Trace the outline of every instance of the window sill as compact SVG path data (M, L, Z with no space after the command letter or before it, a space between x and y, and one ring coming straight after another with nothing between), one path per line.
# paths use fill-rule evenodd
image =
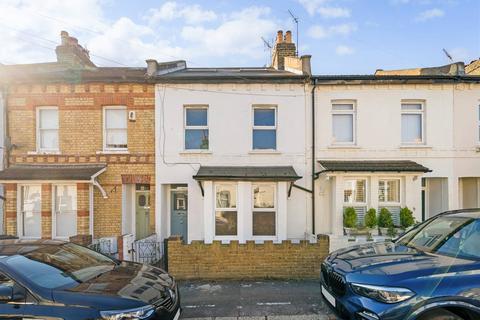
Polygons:
M129 154L131 153L127 150L103 150L101 151L97 151L96 154L106 155L109 154Z
M343 145L339 144L335 144L327 146L328 149L361 149L361 147L355 144L347 144Z
M62 153L59 151L31 151L27 152L27 155L59 155Z
M252 150L248 152L250 153L248 154L254 154L252 155L259 154L266 154L279 155L283 153L277 150Z
M428 145L422 144L406 144L398 146L400 147L398 148L402 149L432 149L432 147Z
M212 154L212 151L210 150L184 150L178 153L181 155L189 155L202 154L209 155L207 154Z

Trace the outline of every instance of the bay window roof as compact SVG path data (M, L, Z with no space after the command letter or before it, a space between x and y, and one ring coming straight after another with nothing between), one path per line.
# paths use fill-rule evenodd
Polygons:
M325 172L425 172L431 172L431 170L422 165L410 160L357 160L353 161L347 160L320 160L317 162L321 165L322 169L320 173Z
M197 173L192 177L198 181L229 180L238 181L295 181L301 178L296 172L292 166L201 166Z

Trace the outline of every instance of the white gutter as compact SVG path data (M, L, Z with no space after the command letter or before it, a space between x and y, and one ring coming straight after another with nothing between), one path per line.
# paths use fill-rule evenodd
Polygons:
M107 168L105 167L93 175L91 177L90 183L97 187L101 193L104 199L107 199L108 197L108 196L106 192L96 179L98 176L107 170Z

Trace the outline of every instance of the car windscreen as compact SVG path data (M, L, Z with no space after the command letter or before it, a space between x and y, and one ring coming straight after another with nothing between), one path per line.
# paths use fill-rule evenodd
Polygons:
M480 220L469 217L456 216L450 215L444 215L435 218L408 232L396 241L397 243L419 249L426 252L441 254L454 257L469 259L480 260L480 246L477 244L480 243Z
M59 245L42 245L30 247L20 254L9 257L5 262L12 270L37 285L41 287L50 289L68 287L72 287L96 277L115 268L116 262L109 258L94 251L71 243Z

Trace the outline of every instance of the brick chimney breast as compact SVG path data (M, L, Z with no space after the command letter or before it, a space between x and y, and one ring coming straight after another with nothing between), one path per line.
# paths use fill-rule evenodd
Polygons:
M67 31L61 31L60 35L61 39L61 44L56 47L57 62L67 65L73 68L96 68L95 64L90 60L89 51L84 48L78 44L78 39L69 35Z
M297 57L296 50L296 45L292 42L292 38L291 31L287 31L284 38L283 31L279 30L277 33L277 37L272 53L272 61L271 66L278 70L285 70L285 62L284 64L285 57Z

